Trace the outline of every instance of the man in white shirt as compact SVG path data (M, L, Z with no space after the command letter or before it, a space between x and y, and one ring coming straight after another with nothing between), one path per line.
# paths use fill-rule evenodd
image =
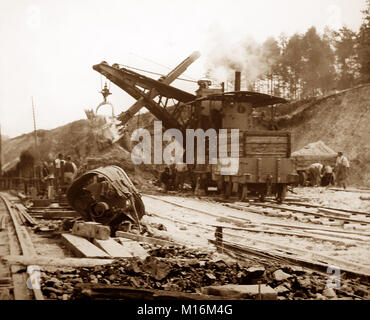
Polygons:
M59 153L58 156L58 158L54 160L54 167L55 185L55 189L58 193L59 188L62 186L63 182L63 172L65 160L63 158L63 154Z
M70 185L75 177L77 173L77 167L73 161L72 160L70 156L67 157L67 161L64 165L64 179L66 184Z
M336 175L337 186L342 187L346 190L346 182L350 165L348 160L343 154L343 152L338 152L335 169Z

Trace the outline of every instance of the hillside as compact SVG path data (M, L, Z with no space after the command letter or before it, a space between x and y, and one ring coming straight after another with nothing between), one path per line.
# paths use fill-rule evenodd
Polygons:
M293 151L303 148L307 144L321 140L332 149L336 151L343 151L350 161L351 168L349 182L355 186L359 186L370 187L370 84L366 85L342 91L342 92L318 99L311 99L302 104L295 103L293 110L289 110L290 105L283 107L291 112L277 118L279 128L291 131L292 137Z
M141 168L136 168L131 161L130 153L126 150L118 143L112 144L101 136L95 126L88 120L79 120L51 130L38 130L37 134L38 138L38 147L36 151L34 145L34 133L25 134L8 140L3 142L3 169L7 170L13 167L19 160L20 153L25 150L29 150L35 155L40 154L40 161L51 161L55 159L59 153L71 156L73 160L79 167L85 164L88 158L93 159L97 165L117 165L121 167L125 170L136 185L145 185L149 179L153 178L152 174L142 172Z

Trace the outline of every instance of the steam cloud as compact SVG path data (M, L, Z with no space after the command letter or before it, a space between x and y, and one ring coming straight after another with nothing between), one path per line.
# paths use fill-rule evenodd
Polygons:
M207 73L207 77L215 79L220 82L224 82L227 84L234 79L234 71L242 71L242 88L246 87L255 81L261 75L269 71L269 67L263 52L263 47L255 41L252 37L248 36L239 39L226 34L219 30L215 32L210 33L208 48L206 56L206 63L205 68Z

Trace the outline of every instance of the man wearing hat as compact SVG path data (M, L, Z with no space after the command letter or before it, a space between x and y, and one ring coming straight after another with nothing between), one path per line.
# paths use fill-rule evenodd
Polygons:
M346 182L348 175L349 167L350 167L348 159L343 155L343 152L338 152L335 169L336 175L337 186L340 187L346 188Z

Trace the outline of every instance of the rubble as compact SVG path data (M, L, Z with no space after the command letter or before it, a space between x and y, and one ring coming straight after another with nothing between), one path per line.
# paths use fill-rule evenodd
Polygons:
M80 299L79 293L74 290L76 284L99 284L111 286L120 286L185 293L201 293L209 295L224 295L233 291L235 298L252 299L258 299L258 283L261 284L261 299L315 299L321 300L342 298L351 299L355 298L353 288L357 289L358 296L363 297L367 295L366 287L360 292L361 287L355 286L349 281L343 283L341 289L336 292L326 287L326 277L316 272L306 272L301 267L291 266L284 266L280 269L275 266L268 266L250 265L216 258L210 253L202 252L184 247L164 247L156 248L152 244L152 249L148 250L149 256L144 259L135 258L125 259L115 259L112 264L80 268L71 271L63 270L42 272L42 292L48 299Z
M276 270L273 274L273 276L274 280L278 281L282 281L286 280L291 277L290 275L286 273L279 269L280 270Z

